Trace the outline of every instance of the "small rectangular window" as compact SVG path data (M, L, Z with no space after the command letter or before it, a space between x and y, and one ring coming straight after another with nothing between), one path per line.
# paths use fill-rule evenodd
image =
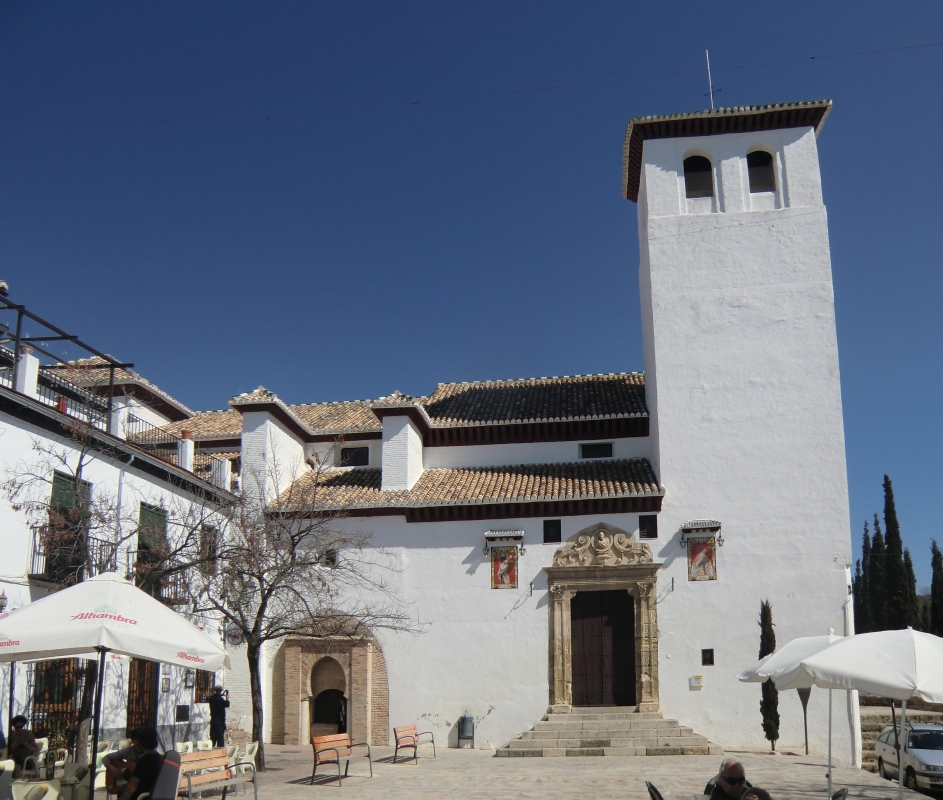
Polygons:
M544 543L560 543L562 540L562 527L561 520L558 519L554 520L543 520L543 539Z
M589 443L580 445L580 456L584 459L613 458L613 444L609 442L607 443Z
M710 649L701 649L702 659L702 666L714 666L714 651L711 647Z
M755 151L747 155L748 173L751 193L771 192L775 191L775 175L772 155L764 151Z
M206 703L213 692L214 687L215 673L210 671L202 670L196 670L194 686L194 701L197 703Z
M175 721L178 723L185 722L189 722L190 718L190 705L177 705L176 710Z
M657 526L657 515L639 515L639 539L654 539L658 537Z
M344 467L365 466L369 465L369 447L348 447L341 449L340 462L340 466Z

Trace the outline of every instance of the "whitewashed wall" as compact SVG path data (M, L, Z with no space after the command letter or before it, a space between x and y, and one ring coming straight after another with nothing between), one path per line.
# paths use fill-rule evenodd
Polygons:
M121 504L121 528L111 532L116 538L128 538L119 552L118 570L122 575L127 567L126 550L136 546L134 534L141 502L173 509L187 503L190 499L187 494L119 461L96 454L87 454L81 477L92 484L93 497L108 494ZM4 555L0 567L0 588L8 595L10 611L46 596L48 588L28 581L32 535L24 514L13 509L5 497L0 497L0 550ZM42 463L42 457L33 451L33 440L38 439L70 453L69 464L72 470L76 468L80 451L75 442L66 437L56 436L5 414L0 414L0 481L8 478L11 471ZM166 741L174 738L176 704L191 704L191 723L176 726L177 735L189 735L191 739L204 738L208 727L207 706L194 704L194 690L184 688L184 669L176 667L165 673L171 677L171 692L158 694L158 727ZM103 732L109 738L123 736L126 720L127 672L129 659L112 654L108 659L103 706ZM27 704L25 667L18 668L16 709L21 712ZM9 667L2 667L3 679L8 687ZM213 635L218 626L210 622L206 630ZM103 536L108 532L98 531L94 535Z
M652 457L667 493L658 525L662 534L660 590L673 578L675 590L659 604L661 695L664 712L727 746L763 746L758 687L737 683L734 674L757 657L759 601L771 600L779 644L797 636L844 632L851 550L838 360L826 214L823 207L815 138L810 128L774 132L646 141L639 207L643 325L648 401L653 418ZM722 520L725 546L720 549L717 582L688 583L678 527L691 517ZM754 212L746 181L745 153L760 143L775 151L783 208ZM690 213L684 198L682 159L693 152L712 158L719 194L716 214ZM855 704L840 696L835 733L837 756L846 764L856 759ZM802 711L794 692L781 697L781 745L794 748L802 742ZM811 746L826 749L826 693L814 691L809 716ZM702 668L700 648L715 648L716 666ZM688 678L703 674L704 690L688 691Z

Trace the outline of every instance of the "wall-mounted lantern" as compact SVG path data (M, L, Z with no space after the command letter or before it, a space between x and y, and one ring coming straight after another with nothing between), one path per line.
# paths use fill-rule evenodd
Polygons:
M703 519L701 520L693 520L684 522L680 527L681 533L681 547L687 549L687 544L689 539L695 538L714 537L718 547L724 546L724 540L721 532L722 522L715 520Z
M483 549L483 554L487 556L492 545L511 546L518 546L520 555L525 555L524 538L524 530L492 530L485 532L485 543Z

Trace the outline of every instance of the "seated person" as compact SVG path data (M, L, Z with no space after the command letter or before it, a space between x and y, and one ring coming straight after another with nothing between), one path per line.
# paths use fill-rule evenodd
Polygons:
M142 750L119 800L136 800L141 794L153 792L164 758L157 752L158 742L157 732L153 728L145 727L136 730L137 742Z
M144 750L139 741L139 730L132 730L129 735L131 739L131 745L104 756L101 762L106 774L106 786L108 794L118 794L128 780Z
M744 791L741 800L771 800L769 793L765 790L757 787L750 787Z
M37 742L33 733L26 729L27 720L25 716L17 715L11 720L12 730L9 741L9 756L14 762L13 780L20 779L24 764L27 758L38 755L41 749Z
M740 800L746 788L752 788L750 783L746 781L744 769L740 761L732 757L726 759L721 763L718 775L709 782L705 788L704 794L709 796L711 800Z

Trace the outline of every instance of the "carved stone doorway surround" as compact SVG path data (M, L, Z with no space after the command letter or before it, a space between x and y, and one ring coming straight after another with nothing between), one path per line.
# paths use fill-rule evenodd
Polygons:
M659 565L654 563L649 545L637 541L633 535L605 523L598 523L584 529L573 536L555 553L552 566L546 569L550 599L549 606L549 642L550 700L551 710L556 713L568 712L572 706L571 620L570 601L578 591L626 590L633 598L635 618L635 675L638 712L659 711L658 676L658 630L655 598L656 578Z

